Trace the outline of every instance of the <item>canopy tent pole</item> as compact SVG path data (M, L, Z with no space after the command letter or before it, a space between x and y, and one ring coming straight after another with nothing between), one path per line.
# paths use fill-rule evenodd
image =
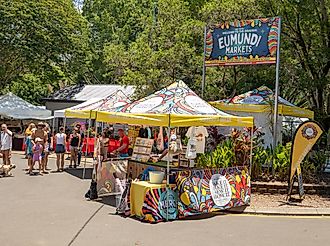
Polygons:
M251 178L252 176L252 172L253 156L253 128L252 126L250 133L250 163L249 172Z
M55 118L54 116L52 123L52 134L54 134L55 130Z
M97 153L97 157L96 155L97 161L97 166L96 164L94 168L94 164L93 166L93 170L95 168L95 181L97 182L98 171L99 169L102 165L102 161L100 156L99 155L98 150ZM94 144L94 158L95 156L95 147L99 147L97 145L97 123L98 125L97 119L97 115L98 111L96 111L95 120L94 125L95 123L95 127ZM92 129L91 126L90 129Z
M168 221L168 214L169 198L169 180L170 164L170 141L171 137L170 120L170 114L169 114L168 131L168 144L167 148L168 148L167 168L166 175L167 175L166 180L166 188L167 192L166 203L166 221Z
M88 150L89 145L88 141L89 137L89 132L87 128L86 148L85 153L85 157L83 171L83 177L81 178L85 179L86 167L87 162ZM88 122L88 126L90 126L91 122L91 111L90 114Z
M278 142L277 135L278 129L277 125L278 121L278 113L279 85L279 80L280 60L280 45L281 25L281 19L279 16L278 29L278 39L276 57L276 73L275 92L274 112L273 129L273 134L274 132L273 141L273 154L275 154L275 149L277 145L277 140ZM272 174L274 175L274 158L273 156Z
M66 122L67 124L66 119L67 121L66 115L64 118L63 124L64 130L65 135L66 133ZM67 150L65 152L66 154L68 150L66 148L67 148L67 145L65 145L65 150ZM65 138L65 142L66 144L66 140ZM64 155L65 158L65 153ZM71 156L70 157L71 159Z
M206 56L206 42L207 30L207 26L205 26L204 29L204 38L203 42L204 40L203 55L203 62L202 79L202 90L201 95L202 99L204 97L204 93L206 78L206 66L205 62Z

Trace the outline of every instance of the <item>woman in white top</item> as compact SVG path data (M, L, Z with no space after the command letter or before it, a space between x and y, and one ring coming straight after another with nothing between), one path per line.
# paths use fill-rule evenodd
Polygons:
M64 167L64 155L66 151L65 152L66 140L66 135L64 132L64 127L60 127L60 132L55 135L55 139L56 145L55 152L57 156L57 170L58 172L62 172Z

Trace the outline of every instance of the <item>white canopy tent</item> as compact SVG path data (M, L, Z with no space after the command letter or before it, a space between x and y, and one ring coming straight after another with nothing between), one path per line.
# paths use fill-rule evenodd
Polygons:
M0 97L0 116L3 118L15 119L20 120L32 119L41 120L46 120L54 118L51 115L51 111L34 105L26 101L10 92L9 93Z

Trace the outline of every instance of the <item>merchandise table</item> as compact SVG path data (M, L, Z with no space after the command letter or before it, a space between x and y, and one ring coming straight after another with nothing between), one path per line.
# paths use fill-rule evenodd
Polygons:
M178 212L177 209L177 195L175 191L173 191L177 185L171 184L167 190L165 183L161 184L152 184L146 181L138 181L136 182L132 182L130 190L129 200L130 202L130 212L131 216L136 216L141 220L153 223L162 221L166 220L167 214L167 205L168 203L168 219L171 220L177 219ZM167 195L169 198L169 202L167 203Z
M169 189L166 188L166 184L151 184L145 181L132 182L130 190L129 201L130 210L131 214L136 216L143 221L154 223L160 222L166 220L167 208L167 195L168 197L168 219L172 220L189 216L210 213L235 207L250 205L251 188L250 185L250 178L247 167L237 167L210 169L172 170L175 177L175 184L171 184Z

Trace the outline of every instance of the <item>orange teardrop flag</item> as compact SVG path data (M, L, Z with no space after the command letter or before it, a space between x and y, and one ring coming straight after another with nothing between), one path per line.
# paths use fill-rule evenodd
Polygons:
M301 162L303 161L305 157L320 137L322 135L323 131L322 127L315 121L306 121L299 126L295 133L291 151L291 162L289 175L289 179L288 186L289 184L288 198L291 194L293 186L295 173L297 172L298 178L299 190L300 198L304 195L302 183L302 176L301 172L300 167Z

